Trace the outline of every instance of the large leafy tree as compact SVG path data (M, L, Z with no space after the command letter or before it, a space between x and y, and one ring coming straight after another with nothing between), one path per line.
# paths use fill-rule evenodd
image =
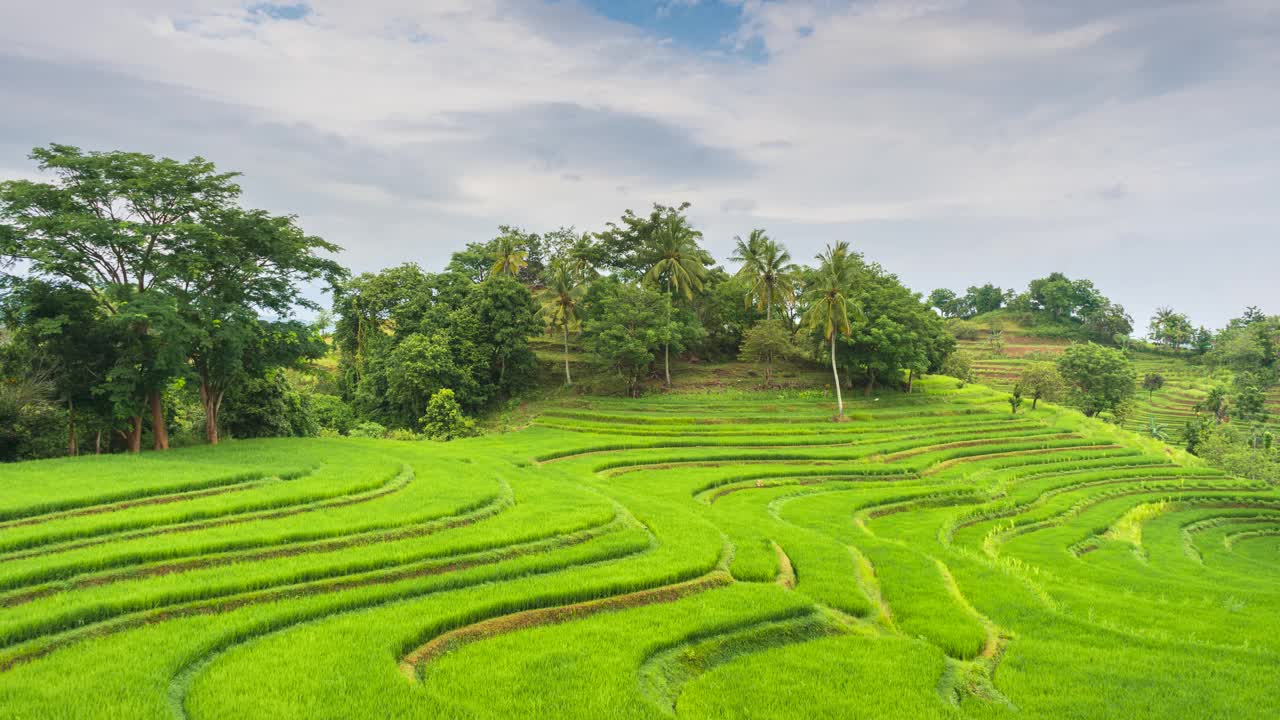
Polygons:
M740 353L740 360L761 364L764 371L764 383L767 388L771 384L774 363L780 359L785 359L798 354L793 334L781 320L766 319L758 323L745 333Z
M946 357L955 349L955 342L940 318L927 307L918 295L905 287L897 277L875 264L865 265L856 254L852 259L860 279L859 298L864 316L853 323L849 335L837 347L837 360L849 364L865 378L864 393L871 394L878 379L900 379L903 371L907 372L907 390L911 390L915 377L942 366Z
M628 208L618 222L607 222L605 230L596 234L596 247L603 265L620 278L628 280L639 280L657 259L655 238L661 227L673 217L683 218L685 211L691 206L687 201L676 206L669 206L655 203L648 214L638 215Z
M54 144L31 152L40 169L55 174L55 182L20 180L0 183L0 222L8 226L0 254L27 262L31 276L59 280L82 288L110 315L128 314L131 321L115 324L138 336L129 345L134 352L170 352L170 347L146 340L153 325L152 318L138 315L138 307L167 308L170 303L153 301L143 296L170 293L183 279L177 263L201 252L201 241L208 236L202 220L233 205L241 191L234 181L236 174L219 172L211 162L197 157L185 162L128 152L85 152L73 146ZM140 446L141 406L150 404L156 448L167 448L161 392L178 368L161 357L137 356L130 372L138 398L123 398L115 385L117 407L131 418L128 445L135 452ZM122 304L133 303L127 311Z
M1086 415L1091 417L1106 411L1117 411L1134 393L1137 386L1136 373L1130 360L1122 351L1092 343L1078 343L1069 346L1058 360L1058 370L1069 391L1069 401Z
M335 253L341 248L303 232L292 217L230 208L208 217L200 252L174 260L182 283L176 285L182 312L196 330L196 340L189 355L198 378L200 398L205 412L206 436L211 445L219 441L218 416L228 388L251 377L261 377L279 367L289 366L317 354L315 343L308 340L310 330L294 324L286 333L260 320L262 313L287 318L297 306L319 311L319 305L302 294L301 285L323 279L332 288L346 276L345 269L319 253Z
M569 336L571 328L579 323L578 312L587 287L579 280L570 262L566 259L559 259L552 262L547 275L546 286L540 296L540 314L550 327L558 327L563 333L565 385L572 385L569 351Z
M645 287L637 287L611 278L593 285L590 298L591 312L583 323L582 343L592 363L600 370L616 374L623 382L629 395L634 397L639 395L645 375L655 360L657 349L668 346L679 333L679 320L675 317L669 296Z
M861 316L861 310L855 298L857 265L846 242L838 242L817 256L819 264L804 292L807 309L803 317L803 324L818 331L829 345L833 380L838 406L838 417L844 418L844 410L836 359L836 345L839 338L850 335L852 328L851 321Z
M509 277L494 277L474 288L458 312L474 319L475 323L470 339L484 354L484 362L488 367L488 383L500 394L509 395L531 382L536 365L536 360L527 339L541 329L537 317L538 308L528 288L516 279ZM450 320L455 326L460 324L458 318L454 317Z
M796 290L793 273L790 264L791 257L786 249L768 237L762 229L754 229L745 241L741 237L735 238L735 254L731 259L742 264L737 275L748 283L746 301L749 305L754 301L757 308L765 313L766 320L772 319L772 310L776 305L788 303L794 299Z
M114 429L112 407L96 391L115 364L116 340L103 320L101 307L93 297L82 289L69 284L31 279L16 283L0 296L0 325L14 329L9 348L24 350L22 368L13 375L42 378L38 386L47 386L55 391L58 404L66 410L67 454L79 454L79 429L96 432L95 447L100 450L102 432Z
M673 301L678 297L690 300L704 289L704 281L711 258L697 243L702 234L691 228L683 216L676 214L662 218L652 236L654 255L653 260L644 277L645 282L651 286L663 289ZM670 387L670 340L664 344L664 371L666 384Z

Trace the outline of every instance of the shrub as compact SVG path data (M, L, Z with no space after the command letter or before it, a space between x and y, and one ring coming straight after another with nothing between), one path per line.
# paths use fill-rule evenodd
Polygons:
M372 421L363 421L355 424L350 430L348 436L362 438L382 438L386 436L387 431L386 427L379 423Z
M464 415L451 389L443 388L431 396L425 415L420 420L425 434L430 438L444 441L476 435L475 422Z
M962 388L968 383L974 382L976 378L972 365L972 356L969 352L959 351L951 354L943 364L941 369L941 373L958 379L958 386Z
M947 322L947 327L958 340L977 340L983 333L985 329L977 323L967 320L957 319L952 319Z
M354 412L350 406L338 396L326 394L315 394L311 396L312 414L321 429L330 431L334 434L344 435L348 434L356 423L356 418Z
M410 430L404 429L392 429L386 433L386 439L400 441L417 441L423 439L420 435Z

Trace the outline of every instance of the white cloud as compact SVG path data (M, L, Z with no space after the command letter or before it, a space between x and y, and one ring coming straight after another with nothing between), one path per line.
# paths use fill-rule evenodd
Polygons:
M361 4L316 0L302 20L254 20L240 0L124 0L107 9L88 0L52 0L0 9L0 101L13 110L0 117L0 167L21 169L30 146L55 141L205 156L243 172L252 201L301 214L308 227L358 251L347 259L361 269L409 258L440 266L451 249L482 237L499 223L596 227L627 209L689 198L713 248L724 258L732 235L766 224L803 258L831 239L848 238L922 289L992 280L1021 285L1030 273L1060 268L1091 276L1140 316L1156 304L1183 303L1205 322L1220 322L1245 303L1266 303L1271 280L1255 280L1219 251L1197 259L1197 270L1225 281L1220 289L1143 287L1142 274L1188 277L1185 259L1203 244L1280 260L1268 232L1280 219L1270 199L1280 175L1277 128L1280 21L1273 4L1255 0L1158 2L867 2L743 0L737 43L763 43L764 61L676 45L601 17L576 2L370 0Z

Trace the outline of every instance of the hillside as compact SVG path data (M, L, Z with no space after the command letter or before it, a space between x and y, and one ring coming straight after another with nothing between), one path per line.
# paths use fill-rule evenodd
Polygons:
M1271 718L1277 715L1280 493L1265 484L1231 478L1177 451L1051 405L1012 416L1000 392L939 377L918 381L915 393L850 398L850 423L831 424L832 402L817 391L678 393L635 400L584 396L542 400L526 408L533 422L524 430L443 444L343 438L245 441L151 454L41 461L6 468L0 511L0 697L9 716L26 718L625 717L805 717L1187 717Z
M1164 387L1154 392L1140 390L1134 398L1134 407L1122 426L1140 434L1149 434L1153 422L1165 433L1170 443L1179 444L1183 440L1185 424L1195 416L1195 406L1206 398L1208 391L1215 385L1229 382L1230 374L1224 371L1216 373L1201 365L1191 362L1190 356L1139 349L1130 350L1139 381L1149 373L1158 373L1166 379ZM1056 332L1040 333L1043 328L1029 328L1013 325L1002 331L997 347L986 336L958 340L958 348L972 354L974 370L981 382L999 390L1008 391L1017 383L1030 362L1055 360L1072 341L1060 338ZM1268 406L1274 415L1280 412L1280 386L1268 390ZM1269 427L1280 432L1280 420L1273 420Z

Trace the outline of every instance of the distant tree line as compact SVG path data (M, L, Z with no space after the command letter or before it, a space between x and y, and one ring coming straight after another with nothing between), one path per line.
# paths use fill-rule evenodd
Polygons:
M959 320L968 320L1002 310L1026 326L1040 326L1042 330L1055 329L1063 336L1115 345L1133 333L1133 321L1122 306L1109 300L1087 279L1072 280L1062 273L1056 272L1046 277L1032 280L1025 291L1020 293L1013 289L1005 290L991 284L969 287L963 296L945 288L935 290L928 296L928 303L944 317Z
M803 357L829 366L840 415L844 391L860 382L867 394L882 386L909 389L917 376L941 369L955 345L941 318L894 276L841 243L832 244L809 265L794 263L786 248L760 228L735 241L733 273L716 263L687 217L688 203L630 212L593 233L564 228L541 234L503 225L492 240L467 244L438 273L407 264L353 277L332 258L341 248L301 230L295 218L244 207L236 176L201 158L181 161L128 152L86 152L66 144L34 149L31 157L52 179L0 182L0 432L0 459L141 449L145 436L156 450L178 442L217 442L224 437L335 434L455 437L475 431L472 417L512 399L535 383L538 361L530 339L546 331L561 347L564 385L574 384L574 369L591 368L593 383L635 395L651 384L671 385L678 360L715 363L740 358L760 365L766 386L776 382L775 364ZM332 291L332 311L312 300L316 287ZM297 319L301 310L320 315L314 323Z

